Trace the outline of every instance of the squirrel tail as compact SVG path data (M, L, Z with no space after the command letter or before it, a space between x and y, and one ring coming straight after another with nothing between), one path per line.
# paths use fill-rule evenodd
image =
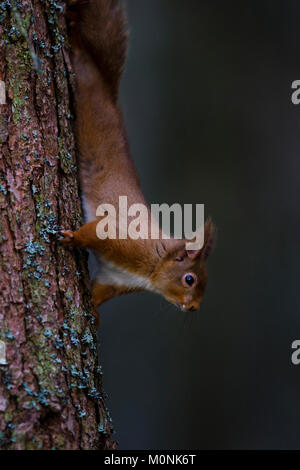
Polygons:
M124 9L118 0L69 0L68 5L68 15L71 21L72 41L72 48L81 47L87 52L99 70L111 93L113 100L117 102L120 80L123 70L126 57L128 34L126 28L126 19Z

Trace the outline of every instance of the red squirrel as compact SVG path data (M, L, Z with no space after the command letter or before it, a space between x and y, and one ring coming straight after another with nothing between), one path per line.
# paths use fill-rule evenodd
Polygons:
M215 229L211 220L206 221L204 232L204 243L201 249L190 251L185 248L186 240L171 239L131 239L99 239L96 233L96 226L100 219L96 215L96 210L100 203L108 203L118 207L119 196L127 195L129 205L136 203L146 204L130 154L118 101L119 84L126 56L127 42L126 24L124 10L117 0L69 0L68 5L68 16L70 20L70 32L72 52L72 60L76 81L76 90L77 142L79 150L79 171L84 213L87 223L77 231L65 230L61 232L63 237L62 241L65 245L93 250L98 261L98 272L93 282L93 304L96 317L98 307L105 301L122 294L144 290L156 292L173 304L185 311L193 311L199 308L207 282L206 259L212 250L215 236Z

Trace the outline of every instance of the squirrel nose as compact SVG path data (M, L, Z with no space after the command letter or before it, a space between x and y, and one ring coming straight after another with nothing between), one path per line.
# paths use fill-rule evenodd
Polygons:
M198 310L199 306L198 304L194 303L189 305L183 304L182 303L182 307L185 311L189 311L192 312Z
M191 312L193 312L199 310L201 302L201 300L199 301L194 301L190 302L187 306L187 310Z
M196 311L197 310L195 306L191 306L189 309L190 312Z

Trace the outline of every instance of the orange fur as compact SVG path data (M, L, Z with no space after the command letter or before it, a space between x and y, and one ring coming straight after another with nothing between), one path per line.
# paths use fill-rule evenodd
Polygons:
M134 203L146 203L130 156L121 114L117 104L118 88L125 59L127 40L124 13L117 0L70 0L71 41L73 52L73 62L77 85L76 95L77 137L80 155L80 182L86 211L95 219L87 223L76 232L63 231L63 241L66 245L91 249L100 255L102 260L112 269L119 270L116 275L122 279L131 276L129 285L102 283L101 279L94 282L93 295L95 309L105 301L119 294L140 290L144 281L146 287L160 293L168 300L178 306L187 310L199 308L205 288L207 278L205 262L212 248L215 230L211 220L205 224L205 242L203 248L191 256L185 249L185 240L163 240L161 234L159 240L135 240L131 239L101 240L97 237L96 228L99 219L95 216L97 207L102 203L111 203L117 208L120 195L128 197L128 206ZM182 284L182 276L191 271L197 280L196 285L190 288Z

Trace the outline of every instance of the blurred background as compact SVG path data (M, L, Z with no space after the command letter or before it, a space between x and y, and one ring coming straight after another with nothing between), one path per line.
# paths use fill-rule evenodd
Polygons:
M218 228L217 246L208 263L209 283L200 312L186 313L177 310L155 295L144 293L121 297L102 306L102 321L99 334L101 360L104 371L104 383L120 449L281 449L300 448L299 428L300 416L300 368L291 363L291 341L300 338L299 257L300 221L299 216L300 108L291 103L291 82L300 78L300 5L298 0L253 0L247 2L212 0L127 0L130 35L129 54L121 90L121 99L132 155L137 167L145 194L150 203L204 203L206 214L212 216Z

